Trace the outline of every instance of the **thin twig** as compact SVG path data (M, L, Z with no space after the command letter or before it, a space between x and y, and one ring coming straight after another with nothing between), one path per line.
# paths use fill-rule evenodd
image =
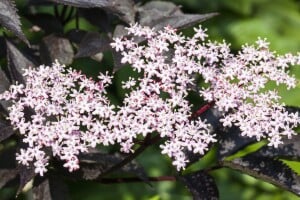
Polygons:
M145 182L145 181L139 178L135 177L131 177L127 178L102 178L96 181L103 184L121 183L139 182ZM169 181L176 181L176 177L174 176L160 176L158 177L149 177L146 179L150 182L154 182Z
M130 162L143 152L147 147L157 142L161 139L160 136L161 135L157 135L152 138L151 139L151 134L148 134L145 139L144 143L132 154L127 157L123 160L110 168L108 170L101 174L101 176L104 176L116 170L121 168Z

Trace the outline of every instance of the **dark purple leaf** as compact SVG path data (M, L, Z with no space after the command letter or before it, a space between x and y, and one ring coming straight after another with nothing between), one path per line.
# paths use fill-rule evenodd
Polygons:
M18 173L17 169L16 171L15 157L15 153L16 153L15 149L11 148L10 148L2 151L0 155L0 188L4 187L7 184L14 179L15 179Z
M90 180L95 179L99 177L113 166L123 161L126 157L119 154L107 154L96 151L97 152L93 152L86 154L81 155L80 159L81 169L83 173L83 178ZM131 162L123 166L119 171L125 173L129 173L134 175L146 182L148 182L148 178L147 174L144 170L144 168L137 163L133 161L131 161Z
M10 137L10 136L14 134L14 132L12 126L11 126L5 122L1 120L0 121L0 142L1 142L6 139Z
M122 20L127 23L129 24L133 24L135 21L135 11L136 13L134 6L134 1L130 0L115 0L111 2L113 3L112 4L109 8L109 10L110 10Z
M288 138L283 139L283 144L281 144L276 148L275 148L271 146L265 146L260 149L256 152L254 152L258 155L272 158L277 157L286 159L291 160L300 160L300 135L296 135L291 138L292 139L286 139Z
M117 25L114 30L113 37L114 38L120 37L124 36L128 34L128 31L126 30L124 25Z
M28 5L44 5L42 6L47 5L51 5L54 3L49 0L28 0Z
M98 27L104 32L111 32L112 27L111 26L111 17L105 10L97 8L92 8L90 9L80 9L80 15L83 17L92 24Z
M160 30L165 27L169 25L170 26L177 29L183 29L194 25L194 24L202 22L217 15L216 13L211 13L207 14L187 14L174 16L164 17L164 18L153 21L149 24L147 24L148 26L153 27L158 30Z
M188 174L184 176L179 177L179 180L182 181L191 193L193 195L193 199L196 200L216 200L219 198L219 194L218 189L214 180L210 175L205 172L201 171L199 171L194 173Z
M10 83L6 75L2 69L0 69L0 94L9 89ZM6 109L10 104L9 102L2 100L1 99L0 103L3 107L3 109L7 110Z
M154 21L156 21L165 17L168 17L174 15L181 15L183 14L179 7L175 4L171 2L163 1L151 1L140 7L139 8L139 23L142 25L148 25Z
M35 175L34 168L31 166L29 166L19 165L17 169L18 171L19 177L20 183L19 181L19 186L17 191L17 195L19 195L22 190L27 183L33 179Z
M219 160L222 160L227 157L241 150L247 146L256 142L257 142L256 138L251 137L253 138L243 136L242 137L241 132L238 127L233 127L222 131L222 130L217 131L218 141L218 145L217 156Z
M108 7L112 5L111 0L51 0L49 1L55 2L61 4L69 5L71 6L85 8L89 8L100 7L100 8L104 7Z
M17 176L18 173L16 169L0 169L0 190L3 187Z
M31 15L27 15L26 17L32 24L37 26L39 27L48 34L53 33L63 33L63 27L60 21L55 17L53 15L41 13L37 13L39 14Z
M84 37L81 42L80 42L78 51L75 57L78 58L83 57L87 57L92 56L100 52L102 52L110 49L110 42L108 38L96 32L88 32Z
M134 23L135 14L134 3L132 0L50 0L53 2L82 8L102 8L118 16L119 18L127 23Z
M67 186L58 176L48 176L48 178L44 178L36 177L34 181L33 190L33 199L36 200L65 200L70 199Z
M81 42L84 37L88 32L84 30L73 29L71 30L67 33L67 36L71 43L72 42L78 44Z
M23 76L21 75L24 73L24 69L28 69L30 67L35 67L36 65L32 58L27 52L25 54L25 51L20 51L14 44L7 40L6 39L7 51L7 56L8 66L7 66L10 76L10 80L14 82L17 81L20 83L24 83L25 81Z
M300 197L300 176L298 175L291 169L285 164L279 160L276 160L271 158L253 155L247 155L247 156L229 161L224 161L223 166L231 168L237 170L241 171L241 172L262 180L273 184L284 189L294 193Z
M27 44L29 44L29 43L21 29L21 23L18 15L17 14L17 10L13 1L11 0L1 0L0 3L0 24L9 30L16 35L16 36Z
M40 48L41 59L43 63L50 64L57 60L62 64L70 65L73 62L74 54L72 46L70 42L67 38L60 37L55 35L50 35L44 38L43 39Z
M155 30L160 30L166 26L170 25L174 28L181 29L186 28L195 24L206 20L216 15L216 13L202 14L184 14L180 9L180 8L173 3L170 2L152 1L144 5L139 8L139 24L147 26L154 27L157 29Z

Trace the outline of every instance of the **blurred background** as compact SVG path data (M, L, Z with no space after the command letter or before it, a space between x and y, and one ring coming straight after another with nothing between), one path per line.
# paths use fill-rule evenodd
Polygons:
M233 49L237 50L245 43L253 44L258 37L266 37L271 44L271 49L281 54L288 52L296 53L300 51L300 1L296 0L168 0L182 6L182 10L186 13L203 13L218 12L219 15L203 23L203 26L207 28L211 40L216 40L220 41L225 40L230 43ZM187 200L191 199L189 193L182 184L175 182L167 182L153 183L150 185L143 183L132 183L103 185L90 182L69 182L69 189L73 200L88 200L109 199L132 200L138 199L161 200ZM300 198L291 193L280 189L274 186L251 177L229 169L215 170L212 174L216 179L220 194L220 200L230 200L234 199L241 200L295 200ZM138 157L138 162L142 164L146 169L150 176L170 175L174 174L175 170L171 165L170 160L160 154L160 150L158 146L153 146L145 151L142 155ZM300 87L298 83L298 88L288 91L281 87L277 88L282 96L282 100L288 105L300 106ZM99 64L93 61L85 59L80 59L72 65L85 71L84 72L93 76L98 69ZM211 165L214 161L214 148L213 150L201 160L190 167L186 172L197 170ZM0 192L0 200L9 199L13 189L5 189ZM300 67L294 67L290 70L300 81ZM123 69L119 74L119 82L130 73L127 69ZM94 30L93 26L84 20L80 25L88 30ZM300 165L296 162L286 162L293 168L300 172ZM31 196L30 191L26 194L22 195L17 199L27 199ZM192 34L192 29L184 30L184 34ZM74 27L74 22L70 22L66 27ZM258 147L255 146L246 150L251 151ZM21 0L16 2L22 6L23 2ZM110 65L109 59L104 63ZM26 20L23 20L25 28L26 29ZM45 9L45 13L53 11Z

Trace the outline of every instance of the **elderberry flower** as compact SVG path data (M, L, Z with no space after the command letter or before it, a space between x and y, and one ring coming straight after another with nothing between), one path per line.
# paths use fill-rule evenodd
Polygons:
M89 147L94 147L98 144L102 143L106 143L104 135L112 134L106 125L110 117L113 113L113 106L110 105L108 99L103 95L105 92L104 87L110 83L111 78L107 75L99 75L100 80L96 82L90 79L78 72L67 68L56 61L51 67L41 65L36 69L27 69L24 75L26 78L26 85L12 85L9 91L0 95L0 99L11 99L13 103L9 110L9 119L11 123L19 132L23 136L23 141L28 147L21 149L16 158L18 162L24 165L29 165L32 161L36 172L42 176L47 170L46 167L51 156L55 156L64 161L64 166L73 171L79 168L79 164L77 156L81 152L86 152ZM46 149L52 150L52 155L46 154Z
M133 69L142 74L138 85L125 97L125 107L121 107L117 115L120 122L130 118L131 123L122 124L118 141L126 140L131 142L138 131L144 135L156 131L163 137L169 138L161 147L163 153L174 159L173 163L179 170L184 168L188 160L183 152L187 149L197 153L204 154L209 144L216 141L215 135L210 134L210 125L200 119L190 120L191 106L186 99L189 90L193 89L195 73L201 75L206 83L209 83L209 87L200 89L199 94L209 103L214 104L223 116L220 120L225 128L234 125L239 127L243 136L256 137L258 141L264 138L269 139L269 145L276 147L282 142L282 137L290 137L297 133L292 129L300 123L299 115L295 113L288 113L283 104L279 104L279 95L275 92L262 90L268 82L273 81L279 84L285 84L288 89L296 87L296 79L288 74L287 67L291 65L300 65L300 56L294 56L290 54L279 56L269 50L269 43L264 39L259 38L255 46L245 44L237 54L232 54L229 45L224 42L220 43L204 40L207 36L206 29L195 28L196 34L191 38L177 34L175 29L168 27L159 31L135 24L127 29L129 33L133 37L142 37L146 38L146 43L139 43L127 38L116 38L114 43L122 41L119 45L126 48L120 52L123 56L122 63L130 63ZM161 93L168 94L166 99L162 99ZM131 85L128 81L126 88Z

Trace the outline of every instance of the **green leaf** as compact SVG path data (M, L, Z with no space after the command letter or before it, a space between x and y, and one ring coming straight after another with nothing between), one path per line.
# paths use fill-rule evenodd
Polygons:
M193 199L196 200L217 200L219 197L219 193L214 178L205 172L201 171L199 171L194 173L188 174L184 176L179 177L179 180L182 181L191 193L193 195Z
M9 30L14 34L20 39L27 44L29 44L29 43L21 29L21 23L18 15L15 6L14 2L11 0L1 0L0 3L0 24Z

